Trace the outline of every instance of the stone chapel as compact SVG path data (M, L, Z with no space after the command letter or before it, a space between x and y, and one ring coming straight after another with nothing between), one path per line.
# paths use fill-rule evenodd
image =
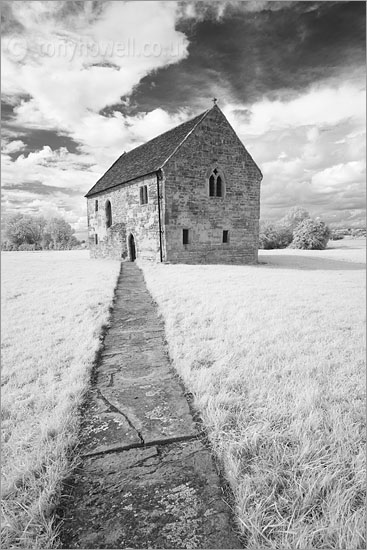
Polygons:
M261 171L256 164L216 103L212 107L203 113L120 156L116 161L87 193L89 246L92 258L106 257L133 261L138 258L162 262L199 264L238 264L257 263L258 254Z

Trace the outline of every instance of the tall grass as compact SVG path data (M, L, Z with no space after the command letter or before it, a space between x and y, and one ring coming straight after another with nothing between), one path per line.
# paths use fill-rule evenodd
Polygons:
M361 260L361 255L344 249L314 253L282 250L261 253L259 266L232 266L142 265L147 284L165 320L169 349L175 367L194 396L196 407L200 410L215 452L220 459L235 496L235 513L248 550L263 548L300 549L365 549L364 526L365 480L364 345L364 272L355 260Z
M57 538L52 516L59 494L61 481L73 466L69 450L76 442L79 423L78 409L88 386L91 367L100 344L101 328L107 321L119 270L119 262L89 260L87 251L69 251L65 252L7 252L2 254L2 436L2 495L3 499L2 544L4 548L50 548L57 545Z

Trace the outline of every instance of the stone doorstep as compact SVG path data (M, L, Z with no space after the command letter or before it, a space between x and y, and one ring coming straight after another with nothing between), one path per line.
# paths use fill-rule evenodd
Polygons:
M72 500L65 505L64 529L63 536L64 548L128 548L177 549L183 548L202 549L242 549L229 522L228 506L223 501L218 476L210 454L201 441L195 440L166 445L132 450L84 459L75 479L76 490Z

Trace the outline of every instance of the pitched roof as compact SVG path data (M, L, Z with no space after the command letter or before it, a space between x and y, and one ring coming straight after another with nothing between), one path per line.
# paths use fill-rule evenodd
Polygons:
M209 109L194 118L164 133L120 156L115 162L88 192L85 196L87 197L100 192L105 191L110 188L154 172L162 168L165 163L176 151L188 136L207 114Z

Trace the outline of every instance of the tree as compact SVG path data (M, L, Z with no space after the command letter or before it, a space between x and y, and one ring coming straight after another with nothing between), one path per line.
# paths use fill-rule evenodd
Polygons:
M316 250L321 250L325 249L330 237L330 231L328 227L325 223L318 219L315 220L310 218L303 221L298 225L293 234L292 248Z
M74 235L74 231L70 225L62 218L53 218L48 221L42 216L36 217L23 214L15 214L5 219L5 225L2 248L4 250L36 250L53 248L57 250L64 249L69 249L78 246L79 242Z
M299 224L305 220L310 218L310 215L308 211L302 207L296 206L290 209L285 216L281 219L279 223L283 225L293 232Z
M16 248L23 244L35 245L35 248L41 248L41 242L44 228L46 224L46 220L42 216L38 217L32 217L32 216L18 213L20 214L15 214L9 217L5 220L5 239Z
M52 243L52 247L56 250L65 249L69 249L78 244L78 242L74 236L74 230L69 223L68 223L62 218L56 218L56 217L49 220L46 225L44 235L45 245Z

